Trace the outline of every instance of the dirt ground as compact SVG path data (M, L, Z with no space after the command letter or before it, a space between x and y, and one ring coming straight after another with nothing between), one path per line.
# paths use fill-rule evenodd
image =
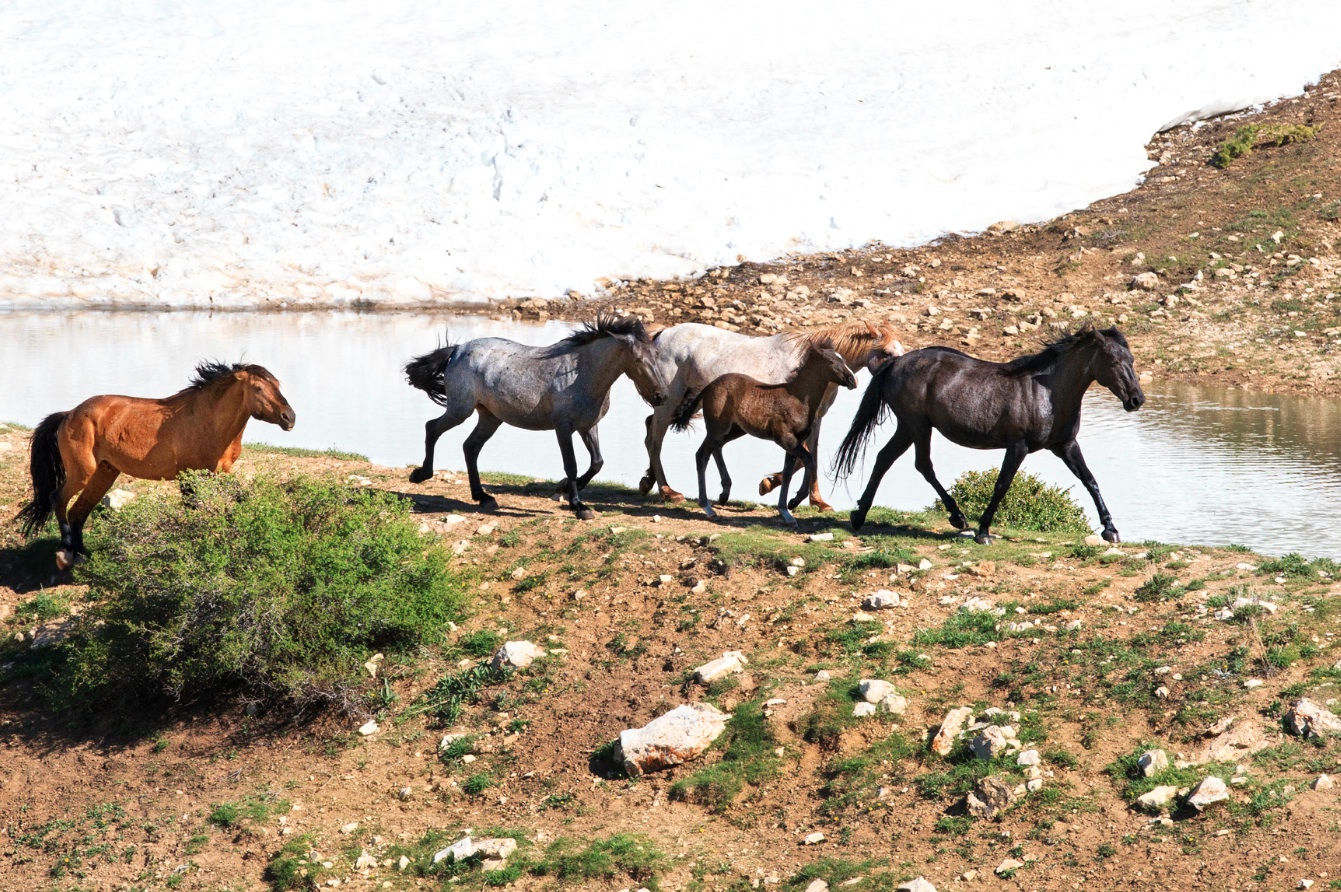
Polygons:
M553 484L494 477L500 512L481 515L457 473L412 486L405 471L325 456L247 450L238 473L326 472L409 497L428 531L440 536L474 594L474 613L446 643L384 662L376 734L357 733L367 716L321 715L303 721L229 702L76 723L46 707L39 677L23 671L59 620L40 620L36 599L78 611L85 591L52 571L50 539L25 544L10 523L0 537L0 890L268 889L267 869L285 844L304 837L308 881L332 889L476 887L509 879L514 888L806 889L816 877L855 892L888 889L919 875L943 889L1224 889L1341 888L1341 797L1319 777L1341 771L1338 738L1289 736L1280 719L1301 696L1332 707L1341 673L1335 629L1341 601L1332 561L1270 560L1241 551L1155 543L1085 544L1078 535L1010 532L986 548L956 535L943 517L881 513L856 537L843 517L803 513L794 533L761 507L730 507L719 523L616 487L595 487L596 522L579 523L547 496ZM1027 351L1054 327L1087 321L1124 328L1143 372L1266 389L1337 394L1339 198L1337 76L1251 119L1321 126L1312 140L1257 150L1220 171L1206 160L1248 117L1163 133L1149 147L1159 165L1140 189L1040 226L1013 226L908 251L882 247L717 270L695 282L613 282L608 297L502 305L520 318L588 318L595 308L635 313L660 324L694 319L760 333L854 318L893 319L909 348L943 342L997 359ZM665 772L627 779L608 758L609 741L686 701L764 714L761 748L733 763L729 745ZM516 864L540 863L553 846L642 833L663 856L644 869L620 861L551 874L419 876L423 864L467 830L520 837ZM438 680L476 664L478 643L526 639L550 650L527 671L489 682L448 725L415 710ZM1034 772L1010 755L984 763L960 745L945 759L926 745L948 710L964 704L980 716L994 706L1040 763ZM1179 764L1160 777L1184 789L1211 773L1229 780L1228 801L1147 814L1129 800L1150 785L1129 771L1134 756L1157 747ZM11 517L25 496L26 431L0 426L0 515ZM967 816L964 796L986 772L1037 786L993 819ZM862 678L888 679L908 701L904 714L853 718L853 687ZM706 688L688 681L691 670L731 649L749 658L745 672ZM899 592L906 606L865 611L861 601L879 588ZM471 734L469 743L440 753L447 733ZM992 602L984 617L963 610L972 597ZM1141 272L1157 274L1151 291L1130 284ZM134 493L165 485L122 481Z

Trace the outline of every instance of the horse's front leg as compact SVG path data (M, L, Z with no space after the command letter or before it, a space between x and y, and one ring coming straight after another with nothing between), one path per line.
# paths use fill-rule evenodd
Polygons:
M572 438L574 432L570 429L556 429L556 435L559 445L568 486L567 494L569 505L574 511L579 520L591 520L595 518L595 513L580 500L576 459Z
M639 485L640 493L647 494L656 485L663 500L673 503L683 501L685 496L670 487L661 459L662 446L674 412L682 396L678 398L674 396L661 406L656 408L646 421L645 445L648 452L649 468Z
M796 441L790 437L781 444L786 452L786 460L783 467L781 484L779 488L778 510L783 523L792 527L798 526L798 522L790 512L788 499L789 487L797 465L807 466L804 444Z
M463 443L463 447L472 499L477 501L483 510L492 511L498 508L495 498L483 489L478 470L478 458L483 446L502 424L501 420L481 406L477 425ZM429 474L433 473L429 464Z
M991 539L989 533L990 526L999 505L1009 488L1017 471L1028 452L1028 446L1021 441L1007 447L1007 452L995 484L992 497L980 520L975 540L980 544L990 544Z
M70 501L86 487L99 468L90 453L84 461L62 455L66 462L66 481L53 495L53 509L60 533L60 547L55 556L58 570L65 571L73 565L82 547L82 535L77 549L75 529L71 518Z
M1080 481L1091 495L1096 507L1102 527L1102 538L1111 543L1117 543L1121 541L1119 533L1113 523L1112 517L1102 497L1096 480L1088 468L1078 443L1074 439L1051 450Z
M913 439L906 426L901 424L891 439L877 454L871 476L865 489L859 499L857 507L851 512L850 517L854 532L860 530L872 505L882 479L894 462L912 445Z
M233 441L228 446L216 464L215 473L230 473L242 450L242 443L243 433L241 430Z
M590 481L601 469L604 463L600 448L597 430L595 426L588 430L578 431L578 435L581 439L589 455L589 466L587 470L577 481L577 487L579 491L585 488ZM555 499L557 500L566 494L568 490L568 479L566 478L559 483L556 492Z
M788 507L793 510L809 495L812 495L817 484L817 469L814 454L808 442L799 444L798 449L802 454L802 459L799 463L804 470L802 483L795 495L788 503ZM832 510L825 506L825 510Z

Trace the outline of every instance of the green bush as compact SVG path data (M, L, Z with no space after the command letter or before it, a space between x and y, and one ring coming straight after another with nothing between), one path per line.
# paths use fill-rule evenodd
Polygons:
M543 860L534 866L533 872L538 875L549 875L565 881L583 881L608 880L621 875L626 875L653 890L658 889L657 874L667 866L669 859L651 840L642 834L618 833L606 838L589 838L583 843L568 837L558 839L548 847Z
M94 606L83 614L79 628L61 645L63 660L52 685L55 697L71 707L91 709L158 696L190 701L227 691L299 707L332 703L351 713L358 712L371 685L360 667L376 650L392 651L439 640L448 621L459 618L467 600L443 550L419 531L407 505L394 496L327 479L299 477L284 481L195 474L183 476L183 499L143 497L96 525L91 559L77 571Z
M1212 155L1210 163L1217 168L1227 168L1235 159L1248 156L1256 146L1272 146L1277 147L1310 140L1318 134L1321 128L1317 126L1284 124L1270 124L1264 125L1250 124L1239 128L1233 136L1223 142Z
M1015 477L994 518L993 525L1032 531L1090 533L1090 526L1083 509L1071 496L1069 490L1047 484L1037 477L1026 472L1018 472ZM948 490L971 523L979 519L990 501L998 474L995 470L964 472ZM944 506L938 501L932 510L946 512Z

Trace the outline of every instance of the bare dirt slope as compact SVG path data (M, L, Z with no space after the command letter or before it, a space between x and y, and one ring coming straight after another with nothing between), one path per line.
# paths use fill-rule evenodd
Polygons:
M50 541L23 546L10 528L0 536L0 889L264 889L271 859L297 839L308 881L357 888L429 888L511 881L517 888L805 888L814 877L866 891L924 875L938 887L1265 889L1341 880L1338 791L1310 789L1320 774L1341 771L1341 745L1331 736L1306 741L1282 733L1281 716L1298 697L1333 702L1341 652L1333 637L1341 599L1331 562L1269 561L1244 552L1142 543L1111 549L1063 535L1010 534L987 548L957 536L940 516L882 514L857 538L837 516L804 515L799 533L780 528L765 508L730 507L719 524L614 487L594 491L599 520L579 524L547 497L553 485L499 478L499 513L478 514L463 479L450 473L413 487L403 471L352 461L247 451L239 473L324 472L407 495L428 530L442 537L475 595L475 616L439 647L383 662L386 686L368 706L380 729L367 737L354 731L368 716L323 715L295 724L280 708L249 715L239 702L74 723L46 708L31 665L40 597L77 611L84 590L49 572ZM722 745L694 763L638 779L626 778L608 758L608 742L682 702L707 701L737 715ZM1036 770L1017 765L1014 753L986 763L959 746L945 759L926 744L950 707L1005 710L997 719L1041 758ZM422 697L444 677L467 671L503 640L528 639L551 651L526 671L484 682L453 723L434 720ZM513 873L484 874L477 863L451 882L426 872L431 854L469 830L520 837ZM1211 773L1229 780L1230 798L1199 813L1175 803L1169 817L1140 812L1127 799L1160 781L1185 789ZM1226 749L1210 762L1142 782L1123 767L1151 746L1191 760L1225 734L1262 750ZM966 816L964 795L986 773L1037 787L993 820ZM853 687L860 678L889 679L908 701L905 714L853 718ZM23 431L0 430L0 509L9 514L23 495ZM730 649L748 656L746 672L707 688L687 682L691 670ZM643 833L632 854L559 860L552 847L624 844ZM899 592L907 606L863 612L862 597L884 587ZM471 735L451 751L438 750L445 733ZM1220 614L1239 597L1271 602ZM971 597L992 602L986 612L964 612ZM166 485L133 481L128 488L141 494ZM992 873L1011 857L1023 866Z

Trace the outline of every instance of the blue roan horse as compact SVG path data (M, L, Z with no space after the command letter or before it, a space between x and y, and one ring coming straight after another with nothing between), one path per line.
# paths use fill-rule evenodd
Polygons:
M960 509L935 476L929 453L933 428L955 444L977 449L1006 449L1006 454L990 501L980 521L975 540L987 545L992 518L1026 455L1045 448L1057 455L1092 495L1103 527L1102 538L1113 543L1121 539L1076 440L1080 425L1082 397L1095 380L1119 398L1127 411L1136 411L1145 402L1126 339L1116 328L1101 330L1086 328L1048 343L1043 351L1002 364L980 360L946 347L931 347L913 351L895 359L873 376L834 463L838 477L848 477L888 407L899 422L893 438L878 453L869 483L850 517L854 530L862 527L884 473L910 445L915 447L916 467L935 490L950 513L950 523L962 531L969 526Z
M503 423L530 430L555 430L567 477L561 486L578 518L591 519L595 515L580 499L579 492L603 466L596 426L610 408L609 391L620 375L628 374L642 398L655 408L665 402L668 389L656 361L656 346L639 319L600 317L562 340L549 346L533 347L500 338L483 338L445 346L410 361L404 369L411 385L427 393L446 412L426 423L425 457L422 466L411 473L410 481L420 483L432 477L435 442L442 434L478 412L478 423L463 445L472 497L486 510L494 510L498 504L481 486L477 463L483 445ZM572 436L579 435L591 456L587 473L578 476Z

